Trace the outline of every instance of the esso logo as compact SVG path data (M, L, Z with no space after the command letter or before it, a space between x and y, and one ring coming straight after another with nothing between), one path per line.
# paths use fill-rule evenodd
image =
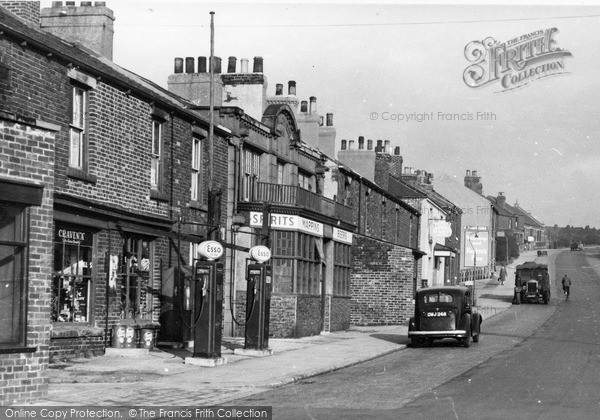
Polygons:
M263 245L259 245L252 247L249 252L251 258L260 263L268 261L271 257L271 252L269 248Z
M198 254L203 257L209 260L214 260L218 259L222 256L224 251L223 246L219 242L215 241L205 241L199 244L198 250Z

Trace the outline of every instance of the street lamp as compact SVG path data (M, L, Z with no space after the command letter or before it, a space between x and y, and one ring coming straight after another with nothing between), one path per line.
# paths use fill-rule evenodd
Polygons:
M478 238L477 232L473 232L469 234L469 242L473 250L474 257L473 258L473 277L472 294L471 298L472 302L472 306L476 305L475 304L475 282L476 262L476 250L472 242L472 238L474 234L475 236L473 237Z

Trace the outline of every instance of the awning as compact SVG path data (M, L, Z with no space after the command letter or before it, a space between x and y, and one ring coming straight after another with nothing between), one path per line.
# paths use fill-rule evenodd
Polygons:
M440 244L436 244L434 248L434 256L437 257L452 257L452 258L456 257L456 255L454 249Z

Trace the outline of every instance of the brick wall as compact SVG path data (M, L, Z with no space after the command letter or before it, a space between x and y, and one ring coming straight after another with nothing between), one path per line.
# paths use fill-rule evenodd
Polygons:
M16 1L4 0L1 2L1 6L9 10L36 27L39 27L40 21L40 1Z
M359 235L355 235L355 245L353 253L353 270L351 276L351 323L359 325L377 325L400 324L406 323L414 310L414 305L412 301L413 283L413 278L415 259L410 249L379 241Z
M315 335L321 334L321 300L320 296L303 296L301 295L297 297L297 302L295 336L300 337Z
M334 297L328 296L328 308L329 316L327 317L329 326L328 331L340 331L350 329L351 309L351 298L346 298Z
M270 317L269 326L270 336L280 338L296 337L296 315L297 297L292 295L271 295Z
M22 124L7 114L0 113L0 177L25 182L40 184L44 186L41 206L31 206L29 216L29 256L27 294L27 324L26 347L32 351L9 354L0 351L0 405L11 405L32 402L47 395L47 379L45 373L49 360L48 346L50 334L50 308L51 304L50 289L52 266L52 218L53 194L54 133L33 124Z

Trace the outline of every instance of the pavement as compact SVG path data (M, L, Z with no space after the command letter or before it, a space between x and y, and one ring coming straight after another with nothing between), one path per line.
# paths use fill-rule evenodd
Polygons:
M268 339L272 355L261 357L234 354L235 348L243 348L243 338L222 338L222 356L227 363L213 367L204 367L184 363L184 359L192 355L186 350L160 348L138 357L108 356L74 359L64 363L54 363L50 365L48 398L31 405L72 406L208 406L225 405L230 402L318 375L350 366L405 349L408 343L407 326L388 325L382 326L352 327L348 330L294 339ZM528 251L507 267L507 280L503 286L495 279L477 280L475 286L478 310L485 319L496 315L509 308L512 302L515 266L526 261L534 260L537 255L536 251Z

